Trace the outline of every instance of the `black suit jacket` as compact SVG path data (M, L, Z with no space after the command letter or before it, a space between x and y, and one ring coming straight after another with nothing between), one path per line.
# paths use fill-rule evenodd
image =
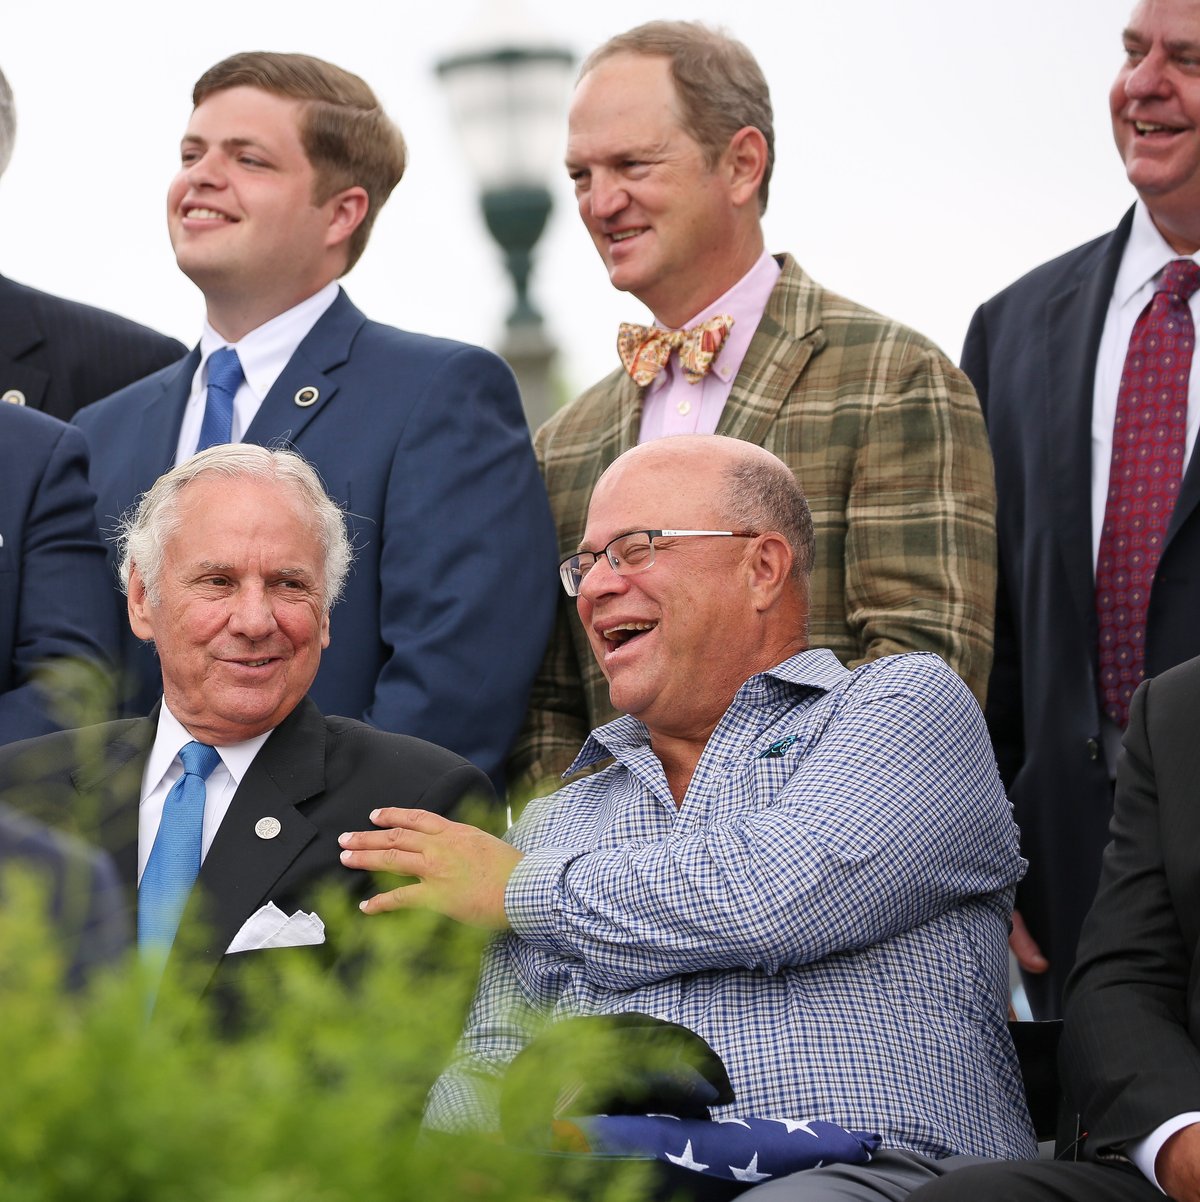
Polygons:
M129 320L103 310L41 292L0 276L0 398L19 392L24 404L68 421L77 410L181 358L187 350L180 342Z
M337 838L342 831L370 829L369 813L379 805L398 804L446 814L467 796L495 803L488 777L460 756L415 738L386 733L347 718L325 717L307 697L271 734L249 768L208 851L181 922L177 945L187 948L192 969L209 982L233 960L270 953L242 953L226 958L224 952L247 918L270 900L288 915L299 909L312 911L318 887L333 880L357 899L375 891L369 874L341 866ZM156 732L156 719L140 717L47 736L0 749L0 798L60 826L70 821L85 837L89 834L112 855L125 886L132 927L136 928L138 816L142 774ZM277 818L281 828L274 838L260 838L254 827L263 817Z
M1118 772L1111 842L1104 854L1100 888L1081 936L1077 965L1067 989L1062 1059L1066 1085L1081 1113L1093 1153L1145 1136L1170 1116L1200 1109L1200 739L1196 731L1200 708L1200 660L1193 660L1142 684L1135 695Z
M986 709L1001 772L1013 803L1030 869L1018 892L1017 906L1053 965L1047 976L1025 980L1038 1017L1055 1015L1084 915L1094 895L1111 811L1111 782L1100 742L1101 714L1096 685L1098 640L1092 553L1090 435L1096 357L1109 300L1131 225L1132 210L1115 231L1036 269L978 309L970 326L962 363L980 395L995 460L999 567L995 655ZM1183 481L1151 595L1146 632L1146 671L1151 676L1200 652L1200 456L1193 455Z

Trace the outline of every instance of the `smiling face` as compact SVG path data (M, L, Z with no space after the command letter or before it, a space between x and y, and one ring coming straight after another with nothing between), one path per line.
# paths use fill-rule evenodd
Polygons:
M638 297L665 325L679 326L717 299L748 271L761 252L756 180L748 190L729 153L710 169L701 146L681 127L668 58L623 52L601 61L581 79L571 104L566 162L575 190L580 215L605 264L614 287Z
M300 139L303 102L250 87L240 86L212 93L194 109L181 146L181 168L168 190L168 228L179 267L205 294L211 322L231 341L312 295L339 274L346 262L346 241L365 213L365 198L359 212L357 188L352 214L344 210L345 193L338 193L320 206L314 202L316 178Z
M1110 91L1110 106L1115 140L1129 179L1147 205L1160 231L1177 252L1190 255L1200 248L1200 5L1194 0L1143 0L1134 10L1124 36L1125 60Z
M129 583L129 618L135 635L155 642L163 674L164 697L172 712L197 740L212 744L236 743L272 729L295 708L315 678L322 650L329 642L329 618L322 605L323 556L316 530L291 489L275 483L203 475L185 487L178 499L179 527L166 545L157 604L150 601L135 564Z
M652 739L661 734L704 743L743 681L762 666L761 628L749 585L750 540L725 538L656 539L655 561L648 570L629 576L618 575L603 557L584 577L577 606L593 652L609 684L612 705L641 719L651 730ZM665 445L681 440L668 439L638 448L612 465L598 483L591 502L582 548L597 551L618 535L640 529L730 529L718 504L723 487L723 464L715 458L670 456Z

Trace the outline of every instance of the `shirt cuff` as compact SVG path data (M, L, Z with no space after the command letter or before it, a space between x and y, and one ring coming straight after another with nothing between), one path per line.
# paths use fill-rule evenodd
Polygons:
M578 850L551 849L529 850L518 863L506 886L504 898L505 913L514 934L535 944L554 944L559 906L560 883L568 865L582 853Z
M1143 1139L1131 1142L1125 1147L1126 1154L1147 1179L1163 1192L1154 1171L1157 1156L1162 1147L1171 1135L1189 1125L1200 1123L1200 1112L1186 1112L1168 1119Z

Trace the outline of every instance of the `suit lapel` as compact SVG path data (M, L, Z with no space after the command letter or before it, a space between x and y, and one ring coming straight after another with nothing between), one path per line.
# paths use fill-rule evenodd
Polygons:
M128 461L136 477L136 487L131 490L120 489L122 495L137 496L149 489L160 475L174 465L180 431L194 375L199 364L200 352L198 346L177 364L168 369L162 383L162 391L141 401L138 418L139 428L135 443L139 450L138 456Z
M332 400L338 389L337 377L329 375L348 361L355 336L366 321L365 317L350 301L344 292L339 290L338 296L297 348L266 397L243 437L246 442L276 445L282 438L294 446L303 430Z
M825 336L821 330L818 289L788 254L780 258L782 270L735 380L715 432L759 445L764 444L786 398L793 392L797 380L812 358L825 344Z
M1051 432L1043 447L1043 475L1049 481L1056 519L1055 523L1072 596L1082 628L1095 632L1091 513L1091 433L1096 359L1109 303L1132 220L1132 209L1090 262L1082 264L1075 281L1048 299L1046 304L1044 361L1047 366L1045 429ZM1088 645L1097 643L1093 633Z
M43 343L45 337L29 305L19 299L19 289L0 276L0 396L16 391L22 393L26 407L41 409L49 382L49 373L20 360Z
M317 834L317 829L298 806L325 788L325 723L315 705L305 698L264 743L238 788L201 867L197 883L180 926L199 933L188 945L189 954L208 976L197 985L204 986L237 932L249 916L273 898L279 881ZM263 838L255 828L262 818L273 818L278 824L278 834Z

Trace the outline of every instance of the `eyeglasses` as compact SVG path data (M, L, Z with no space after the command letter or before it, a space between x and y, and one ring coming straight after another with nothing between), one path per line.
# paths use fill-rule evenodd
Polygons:
M603 555L614 571L623 577L648 570L655 563L655 540L659 538L718 537L756 538L758 533L746 531L690 530L641 530L620 535L613 539L599 552L580 551L562 561L559 570L563 586L569 597L579 596L582 580Z

